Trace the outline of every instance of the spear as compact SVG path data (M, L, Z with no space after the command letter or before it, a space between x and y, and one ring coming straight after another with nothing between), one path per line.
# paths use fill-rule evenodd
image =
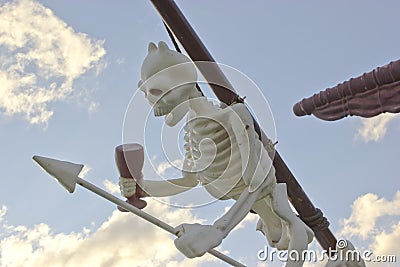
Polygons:
M172 226L149 214L120 199L78 176L84 166L84 165L49 158L35 155L33 158L43 169L57 180L69 193L73 193L77 184L102 197L149 222L170 233L178 237L178 232ZM245 265L214 249L210 249L208 253L233 266L245 267Z

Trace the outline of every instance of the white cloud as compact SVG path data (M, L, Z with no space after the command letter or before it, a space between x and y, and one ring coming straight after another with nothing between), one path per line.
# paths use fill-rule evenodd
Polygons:
M352 212L349 218L343 220L342 222L343 228L341 232L341 235L349 237L354 236L358 236L364 239L383 231L377 227L377 220L386 216L400 216L400 192L399 190L391 201L384 198L380 198L376 195L371 193L366 194L360 197L355 200L352 206Z
M371 118L365 118L361 119L362 125L357 131L356 137L361 139L366 142L368 142L373 141L378 142L382 140L386 134L388 125L389 122L395 118L396 118L396 114L389 113L385 113Z
M85 228L81 231L76 233L54 233L50 226L42 223L33 227L3 225L4 233L0 238L0 266L7 267L17 267L22 266L39 267L50 264L55 267L60 266L66 267L71 266L113 266L117 267L130 266L168 266L172 267L185 266L197 266L201 263L217 260L210 256L206 256L195 260L184 259L173 244L173 238L170 234L131 214L114 211L108 219L97 229L91 229ZM146 212L157 215L161 219L173 225L178 225L183 222L193 222L198 221L188 209L171 210L168 206L150 199Z
M0 210L0 222L2 222L4 217L7 212L7 207L3 205Z
M184 159L176 159L170 162L163 162L158 165L156 171L159 175L163 176L167 174L168 171L175 173L177 170L181 170L183 165ZM179 172L180 174L180 171Z
M379 234L375 236L374 241L371 246L371 250L377 255L396 255L399 262L400 260L400 249L397 244L400 244L400 222L396 223L398 224L391 225L393 226L388 230L386 230Z
M103 184L107 191L113 194L118 193L120 193L120 189L118 184L117 183L113 183L113 182L107 179L103 181Z
M79 174L79 177L84 178L85 178L90 171L91 171L91 167L87 166L89 165L84 165L84 166Z
M400 247L397 245L400 244L400 190L395 195L391 201L384 198L380 198L376 195L371 193L366 194L356 199L352 206L352 212L349 218L343 220L342 223L343 227L339 235L350 239L352 237L361 239L360 244L365 244L361 246L369 250L374 254L370 257L374 260L376 256L387 256L394 255L397 259L397 263L400 259ZM368 266L383 266L381 261L380 263L367 262ZM388 263L388 266L394 266L393 263Z
M54 15L52 11L36 1L30 0L16 0L3 4L0 9L0 112L6 115L21 115L32 124L46 124L54 113L48 105L56 101L65 101L73 92L73 85L75 80L91 69L101 69L104 64L100 60L105 54L103 42L91 39L85 34L76 32L58 17Z
M95 102L91 102L89 105L88 109L89 113L93 113L94 112L98 109L99 105L99 103Z
M125 63L126 59L124 58L117 58L116 61L117 64L120 65Z

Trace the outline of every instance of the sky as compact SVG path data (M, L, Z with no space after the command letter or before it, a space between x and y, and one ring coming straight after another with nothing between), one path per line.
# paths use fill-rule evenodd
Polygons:
M146 101L141 93L136 92L141 63L146 55L148 43L164 40L172 47L158 14L149 1L121 1L117 4L106 1L21 1L0 1L0 146L1 150L0 223L0 266L148 266L226 266L209 255L194 260L186 259L173 245L173 236L133 215L116 211L115 205L80 187L70 195L32 160L32 155L41 155L86 165L81 177L119 196L118 175L114 160L114 148L123 142L123 133L131 133L133 139L143 128L130 126L134 120L149 120L145 131L147 156L143 172L146 180L158 176L175 178L179 173L167 163L158 146L163 122L146 114ZM246 75L257 85L268 104L274 119L276 148L315 205L324 212L336 237L349 239L359 250L371 250L376 255L395 255L400 262L400 186L399 178L400 120L397 114L385 114L369 119L353 117L329 123L312 117L295 117L291 107L303 98L400 58L398 30L400 3L394 0L383 1L250 1L179 1L178 4L216 60ZM231 201L214 201L197 208L190 191L180 198L149 199L145 211L175 226L185 222L211 224L232 205ZM265 237L255 231L257 216L249 215L223 242L218 249L249 266L283 266L281 261L259 261L256 253L267 245ZM266 105L264 99L252 96L248 88L237 88L253 110ZM367 266L398 266L394 263L372 263ZM266 118L266 114L255 112L260 121ZM315 240L310 248L321 250ZM306 263L305 266L323 266L319 263ZM208 97L214 97L205 87Z

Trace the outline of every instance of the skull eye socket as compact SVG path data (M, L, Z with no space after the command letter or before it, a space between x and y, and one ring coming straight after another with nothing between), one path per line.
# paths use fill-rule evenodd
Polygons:
M149 89L149 93L156 96L160 96L163 92L162 90L158 89L151 88L153 89Z

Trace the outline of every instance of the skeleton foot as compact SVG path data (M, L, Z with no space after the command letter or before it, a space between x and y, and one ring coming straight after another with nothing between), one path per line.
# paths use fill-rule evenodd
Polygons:
M216 247L222 242L223 238L223 233L215 227L211 225L189 224L182 224L176 228L178 238L173 241L178 250L180 250L186 257L191 258L198 257L203 255L212 248Z
M289 233L288 225L286 223L282 222L282 235L278 243L277 242L275 247L280 250L285 250L289 248L289 244L290 240Z
M256 231L260 231L266 238L268 242L268 244L272 247L274 247L274 245L277 241L277 239L273 239L271 236L271 235L268 230L268 229L261 219L262 218L260 218L257 223L256 227Z
M311 228L306 225L303 221L301 221L304 225L306 232L308 240L308 244L309 244L313 241L314 235L314 233Z
M288 249L289 244L289 240L288 229L286 224L283 224L282 227L279 232L281 234L278 239L277 237L276 239L276 234L270 232L274 232L270 230L269 230L267 226L265 225L261 219L259 219L257 223L256 230L262 232L263 234L266 238L270 246L278 249L279 250L284 250Z

